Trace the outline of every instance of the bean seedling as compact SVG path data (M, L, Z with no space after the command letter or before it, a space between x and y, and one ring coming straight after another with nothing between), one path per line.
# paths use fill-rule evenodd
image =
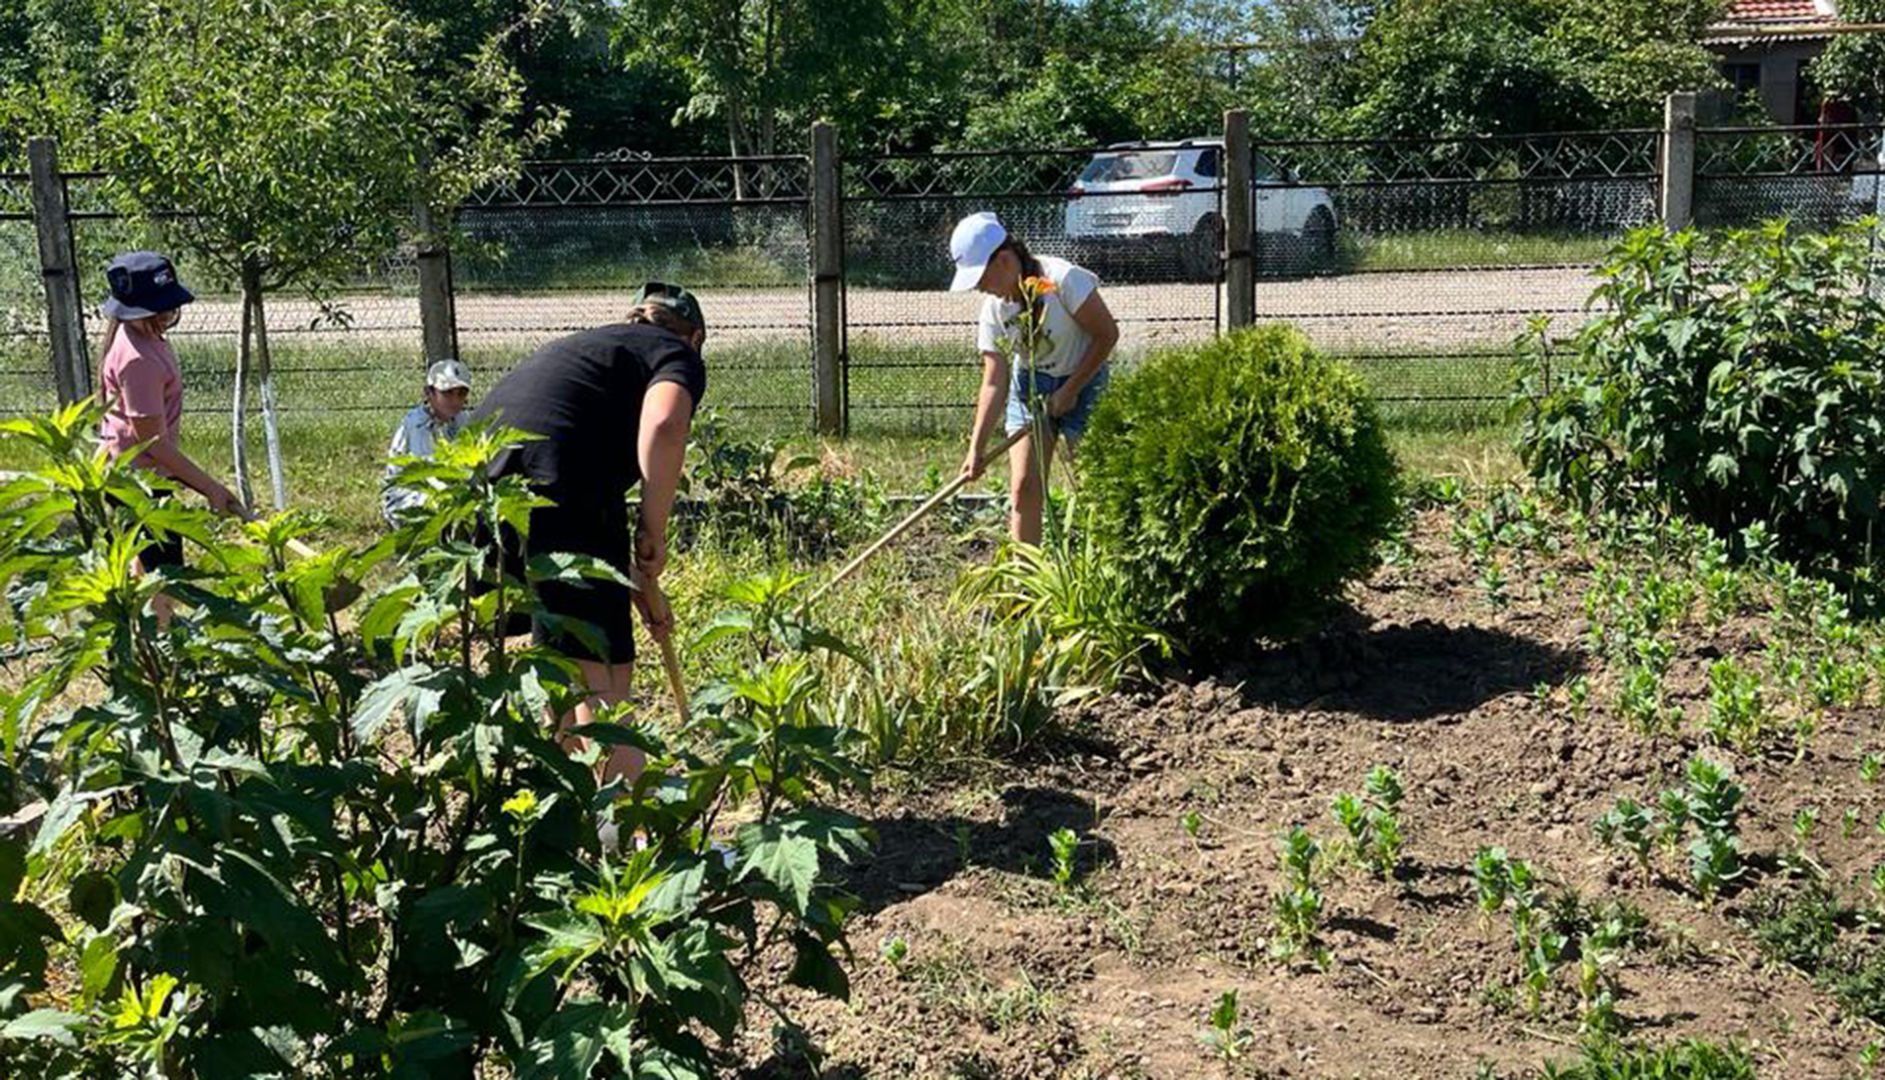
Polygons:
M1612 919L1604 921L1582 936L1579 945L1579 993L1582 1006L1581 1027L1586 1034L1599 1035L1613 1032L1618 1026L1615 1008L1617 986L1608 971L1617 961L1627 938L1627 933L1622 921Z
M1869 785L1875 785L1885 773L1885 759L1875 753L1866 753L1861 759L1859 768L1860 776L1863 782Z
M1186 835L1195 844L1200 841L1203 821L1201 813L1195 809L1186 812L1181 818L1181 825Z
M1621 848L1634 856L1645 878L1651 874L1650 856L1656 838L1654 815L1650 810L1627 796L1618 799L1614 807L1596 821L1595 830L1600 843L1609 848Z
M1253 1039L1248 1029L1241 1026L1237 991L1233 989L1223 993L1209 1015L1209 1027L1197 1034L1198 1040L1228 1065L1241 1056Z
M1321 853L1320 846L1306 829L1297 824L1284 838L1281 844L1281 861L1284 874L1284 883L1275 900L1276 934L1270 950L1274 957L1287 961L1299 955L1307 954L1317 967L1326 969L1329 962L1328 950L1320 943L1319 930L1325 900L1314 882L1315 864Z
M1759 672L1742 669L1732 658L1724 658L1712 665L1710 671L1711 699L1706 727L1709 735L1723 745L1732 747L1744 753L1753 753L1765 742L1767 731L1767 712L1764 705Z
M1861 816L1857 808L1847 808L1842 817L1842 838L1849 840L1856 836L1860 827Z
M899 975L904 974L904 966L909 954L909 946L907 940L900 936L893 936L885 939L880 947L880 956L891 969Z
M1071 887L1075 871L1075 858L1079 843L1078 835L1070 829L1063 827L1050 834L1048 839L1053 861L1052 875L1055 882L1064 889Z
M1377 765L1364 781L1364 796L1343 793L1334 800L1333 813L1348 834L1357 856L1367 863L1376 875L1385 880L1393 878L1399 863L1399 855L1404 843L1404 835L1397 810L1404 796L1404 787L1398 774L1387 765Z

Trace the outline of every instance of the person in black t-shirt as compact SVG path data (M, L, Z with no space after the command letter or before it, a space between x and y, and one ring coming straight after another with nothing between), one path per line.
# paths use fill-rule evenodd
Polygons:
M697 300L683 288L656 282L642 287L625 322L571 335L543 346L497 383L482 401L474 416L542 437L507 449L492 468L499 475L521 475L555 505L533 509L521 557L568 552L605 559L626 577L656 582L667 562L667 531L693 415L705 391L706 373L700 353L706 330ZM533 624L534 637L577 661L590 695L561 726L589 724L598 708L624 700L630 692L634 643L632 610L639 610L650 633L659 639L672 630L672 614L642 593L611 582L591 580L582 584L544 583L538 590L544 607L556 618ZM603 766L602 781L638 774L642 755L618 746ZM600 650L570 631L564 619L593 626L607 644ZM641 499L634 536L629 535L626 496L639 482Z

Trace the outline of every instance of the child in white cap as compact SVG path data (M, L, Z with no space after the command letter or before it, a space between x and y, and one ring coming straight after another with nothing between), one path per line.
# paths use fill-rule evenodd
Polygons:
M1040 544L1047 479L1056 437L1065 441L1070 461L1107 380L1107 363L1120 336L1116 320L1100 295L1098 278L1088 270L1056 257L1035 257L1018 237L1011 236L993 212L965 217L952 232L951 253L955 268L951 291L984 293L976 341L984 362L984 378L977 397L970 447L962 472L976 478L981 473L980 456L999 420L1009 435L1031 431L1010 449L1011 494L1010 531L1015 541ZM1023 282L1038 278L1039 321L1048 339L1044 354L1026 358L1015 351L1015 326L1022 312ZM1048 432L1047 446L1034 446L1036 431ZM1037 423L1036 407L1051 417L1051 426Z
M390 459L383 484L383 516L389 525L397 525L400 514L424 503L423 495L417 491L396 486L391 482L398 472L397 459L414 457L431 458L439 440L454 437L461 426L470 391L469 373L461 363L451 358L432 363L427 372L422 401L406 414L394 434L388 454Z

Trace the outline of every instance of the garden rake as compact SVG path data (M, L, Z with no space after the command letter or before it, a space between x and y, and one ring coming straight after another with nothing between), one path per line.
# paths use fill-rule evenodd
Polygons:
M881 537L847 563L831 579L814 591L800 608L801 615L810 610L818 601L851 576L864 564L958 492L970 482L971 477L965 473L959 475L923 502ZM993 462L1034 430L1032 426L1025 426L982 455L978 463L978 472ZM1051 422L1045 422L1046 435L1050 440L1055 434Z
M682 726L689 726L691 722L689 699L673 640L672 625L665 633L657 634L650 632L658 647L670 691L674 699ZM667 609L671 616L672 610L658 583L644 579L639 573L631 574L631 588L644 594L651 605Z

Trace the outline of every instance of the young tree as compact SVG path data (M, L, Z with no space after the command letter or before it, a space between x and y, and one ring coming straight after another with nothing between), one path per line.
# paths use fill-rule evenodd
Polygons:
M276 507L286 502L266 315L266 295L288 287L319 290L392 251L419 197L447 209L473 188L514 173L528 147L547 133L543 124L517 131L522 104L519 82L493 40L446 72L424 75L436 31L400 16L385 0L132 0L127 15L106 25L101 52L103 67L123 72L123 97L99 118L101 157L138 213L186 213L191 223L176 238L241 286L243 311L233 406L235 470L241 496L252 503L246 468L245 396L252 363L259 380L269 467Z
M1847 102L1862 112L1877 117L1885 113L1885 33L1836 35L1812 66L1813 77L1829 97ZM1885 24L1885 0L1840 0L1839 17L1849 23L1877 25Z

